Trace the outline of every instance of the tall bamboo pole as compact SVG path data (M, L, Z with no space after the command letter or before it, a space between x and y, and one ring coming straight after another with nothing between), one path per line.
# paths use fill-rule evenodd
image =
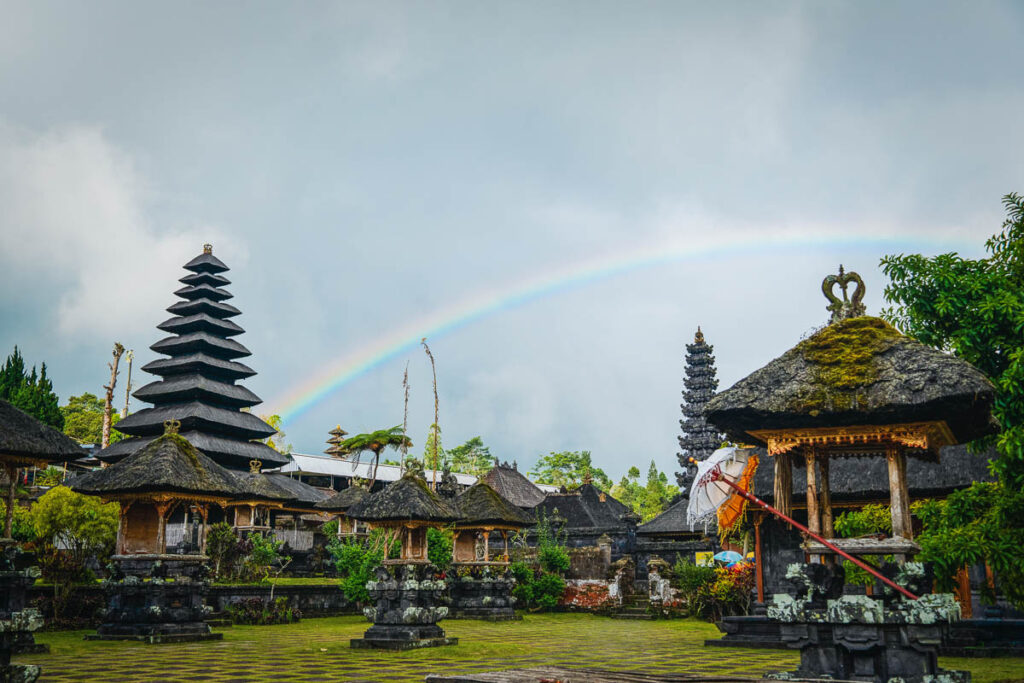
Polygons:
M440 439L439 430L439 404L437 388L436 369L435 361L431 351L426 342L426 336L420 341L431 363L433 378L433 387L435 403L434 437L433 444L432 489L436 491L436 485L438 461L438 448Z
M109 446L111 425L112 421L112 404L114 391L116 384L119 361L125 350L122 344L115 342L113 353L113 359L112 363L108 363L111 373L111 377L109 385L103 386L106 391L102 427L101 448L106 448Z

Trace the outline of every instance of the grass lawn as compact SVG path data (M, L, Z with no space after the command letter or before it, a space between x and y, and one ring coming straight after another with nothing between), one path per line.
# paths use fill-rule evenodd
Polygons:
M792 652L705 648L702 640L720 635L713 625L693 620L653 621L623 621L583 614L527 615L522 622L494 623L454 620L441 622L450 635L462 639L458 646L399 653L349 649L348 639L360 636L369 624L360 617L309 619L293 625L262 627L238 626L224 630L223 642L161 645L83 641L84 631L37 634L37 641L51 644L52 654L15 657L15 661L42 665L44 681L124 680L133 681L419 681L429 672L468 672L545 665L583 666L615 670L637 670L655 673L758 674L795 667L798 657ZM943 660L943 666L969 669L978 683L1024 679L1024 658L1010 659Z

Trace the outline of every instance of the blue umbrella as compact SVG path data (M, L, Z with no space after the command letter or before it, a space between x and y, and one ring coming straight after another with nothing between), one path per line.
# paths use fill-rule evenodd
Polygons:
M742 561L744 558L742 554L734 551L722 551L713 556L713 559L719 561L727 563L734 563Z

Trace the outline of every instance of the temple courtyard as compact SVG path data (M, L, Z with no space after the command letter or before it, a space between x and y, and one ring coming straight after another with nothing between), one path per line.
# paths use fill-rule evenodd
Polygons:
M135 681L422 681L427 673L460 673L543 666L557 666L665 674L743 675L754 678L767 671L794 668L798 662L797 652L704 647L703 640L720 636L713 624L692 620L626 621L584 614L526 615L522 622L494 623L464 620L445 620L446 632L460 639L460 645L407 652L381 652L349 649L349 639L360 637L367 627L366 619L354 616L311 619L284 626L237 626L223 629L224 641L186 644L149 645L140 643L83 641L86 631L40 633L36 640L51 645L51 655L17 656L14 660L44 666L43 681L125 680ZM970 670L976 683L1024 680L1024 658L976 659L942 658L943 667Z

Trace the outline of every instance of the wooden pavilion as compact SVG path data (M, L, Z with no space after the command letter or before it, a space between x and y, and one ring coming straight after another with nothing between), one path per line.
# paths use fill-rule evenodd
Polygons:
M331 513L338 523L337 537L341 538L361 535L365 533L359 522L347 515L348 510L359 503L369 495L365 488L357 484L353 484L328 498L315 504L315 508L319 511Z
M454 525L453 560L456 565L465 564L480 566L492 565L504 567L509 565L509 534L534 525L536 520L521 509L502 497L486 483L479 482L460 494L454 501L462 516ZM491 554L490 537L496 531L502 540L501 554L495 556Z

